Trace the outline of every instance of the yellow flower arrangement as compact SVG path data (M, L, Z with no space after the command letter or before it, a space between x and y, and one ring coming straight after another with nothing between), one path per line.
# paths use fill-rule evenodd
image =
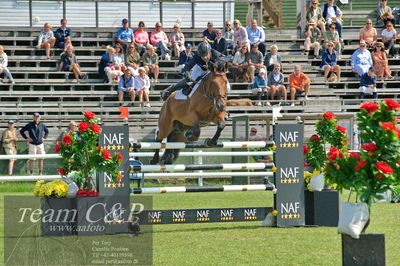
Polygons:
M48 196L65 197L67 193L68 189L68 184L65 182L61 180L55 180L45 184L44 180L40 180L36 182L33 192L34 196L41 197Z
M315 168L313 172L305 171L304 172L304 181L307 185L307 189L310 190L310 183L311 179L320 174L321 174L321 171L320 171Z

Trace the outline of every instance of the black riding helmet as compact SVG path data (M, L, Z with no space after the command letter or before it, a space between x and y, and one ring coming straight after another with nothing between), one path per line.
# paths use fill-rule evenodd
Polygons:
M207 42L202 42L198 45L197 50L198 56L201 57L207 56L211 51L211 47L209 43Z

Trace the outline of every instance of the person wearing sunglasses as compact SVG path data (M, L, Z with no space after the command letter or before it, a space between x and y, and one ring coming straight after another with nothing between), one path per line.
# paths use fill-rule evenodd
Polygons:
M123 45L124 52L126 52L129 45L131 43L134 41L134 33L132 29L130 28L129 27L129 23L128 19L124 18L122 21L122 26L118 31L116 35L116 42L117 42Z
M373 65L371 54L366 48L366 44L364 41L360 41L359 45L359 49L358 49L352 54L351 59L351 63L352 71L353 73L357 73L360 77L368 71Z
M387 4L387 0L381 0L380 3L380 4L377 9L377 25L381 26L385 25L389 22L391 22L394 26L395 24L395 19L391 9Z
M386 27L382 32L381 37L382 35L382 42L384 43L385 49L387 49L389 51L389 55L394 58L396 58L398 57L397 53L397 49L395 47L395 43L398 36L396 31L394 28L393 24L390 22L389 21L386 25Z
M323 17L321 8L317 5L319 4L318 0L312 0L312 1L309 8L307 10L306 16L307 22L314 21L316 22L318 27L321 29L322 33L326 33L325 20Z
M158 21L155 25L155 30L151 33L150 38L150 42L153 46L154 47L159 48L161 51L161 58L169 61L170 59L170 55L171 51L168 48L168 46L169 40L166 34L162 29L162 24Z
M373 53L372 51L372 56L375 72L378 78L379 77L382 81L386 78L390 80L394 78L391 75L391 71L389 67L386 50L385 52L383 43L379 42L377 42L375 47Z
M343 47L343 43L342 43L338 33L336 30L336 26L335 24L331 24L328 29L329 29L325 34L324 44L323 45L323 49L327 49L328 48L328 44L332 44L336 52L337 52L338 58L339 59L342 52Z
M171 47L175 54L175 56L179 58L182 51L184 51L185 47L185 38L183 33L181 32L179 24L175 24L172 33L170 33L169 38L168 36L170 42L169 45L169 47Z
M138 24L138 29L135 31L134 36L134 40L137 51L142 55L146 50L146 48L149 43L149 35L147 31L145 31L145 25L143 21L140 21Z
M326 22L326 26L328 26L332 24L335 24L338 31L340 37L342 37L342 17L343 13L337 5L334 5L334 0L327 0L327 1L326 5L325 3L322 10L323 16Z
M368 48L372 48L374 47L376 42L377 42L377 30L372 25L372 20L370 19L369 18L366 22L366 26L360 29L359 37L359 41L364 41L367 45Z
M336 52L333 48L333 44L328 44L328 48L322 52L322 61L320 65L320 71L321 69L324 73L324 81L327 82L329 76L332 76L332 72L336 74L336 80L340 82L340 78L341 72L340 67L337 63L337 56ZM329 79L332 80L334 79Z
M244 45L247 46L248 50L250 50L250 39L249 41L247 30L242 26L240 21L237 19L235 19L234 22L233 44L233 49L234 47L235 52L240 49L240 47Z

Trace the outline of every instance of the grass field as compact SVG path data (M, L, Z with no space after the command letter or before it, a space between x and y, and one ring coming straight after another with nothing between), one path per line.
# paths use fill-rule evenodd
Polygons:
M154 226L154 245L154 265L341 265L341 237L337 233L335 228L312 227L296 228L263 228L259 226L259 222L245 222L241 223L224 223L181 225L160 225ZM242 192L220 193L194 193L153 195L154 209L221 207L245 207L272 206L272 194L268 192ZM386 241L386 253L387 265L400 265L400 242L398 238L400 231L400 204L374 204L372 210L372 222L367 232L374 233L385 233ZM3 222L3 195L30 195L31 184L17 185L12 186L0 184L0 197L0 218ZM0 224L0 231L3 236L3 223ZM3 249L3 242L0 242L0 248Z

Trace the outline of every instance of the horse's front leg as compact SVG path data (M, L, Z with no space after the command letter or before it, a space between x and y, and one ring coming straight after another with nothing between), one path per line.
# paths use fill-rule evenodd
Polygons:
M217 130L214 136L210 139L209 138L205 140L205 145L209 147L216 146L217 144L217 142L225 126L225 121L223 120L219 120L219 122L217 124Z
M200 126L199 122L194 122L192 128L186 131L185 134L185 138L189 141L191 142L197 140L200 136Z

